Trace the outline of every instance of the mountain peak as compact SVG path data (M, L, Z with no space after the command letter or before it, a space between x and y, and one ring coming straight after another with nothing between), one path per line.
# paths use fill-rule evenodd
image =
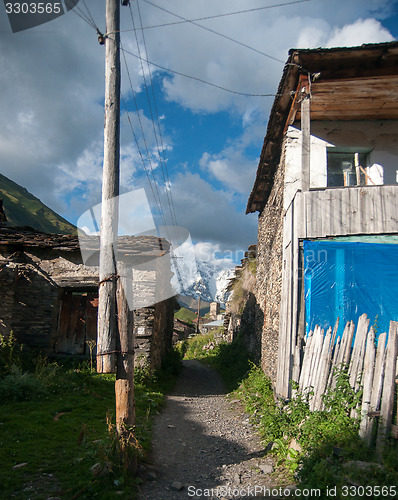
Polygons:
M234 268L228 269L218 267L216 263L212 263L197 260L197 264L198 272L192 285L182 291L183 294L198 299L199 297L208 302L216 301L224 305L227 300L228 293L226 289L229 281L229 278L233 276Z

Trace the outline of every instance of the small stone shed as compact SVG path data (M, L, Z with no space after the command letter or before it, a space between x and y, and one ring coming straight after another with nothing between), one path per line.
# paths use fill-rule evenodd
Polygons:
M98 283L98 253L93 252L92 265L88 266L83 264L78 237L73 235L48 234L25 227L8 227L4 221L0 226L0 333L7 336L12 331L18 340L27 348L39 349L47 354L84 355L89 352L87 341L96 340L97 335ZM134 311L134 327L136 362L148 361L151 367L158 367L172 344L173 320L175 298L170 298L146 307L141 307ZM142 237L124 237L124 246L144 260L154 259L168 250L168 242L152 236ZM150 283L143 281L136 284L140 293L148 293L147 289L153 288L156 281L152 275Z

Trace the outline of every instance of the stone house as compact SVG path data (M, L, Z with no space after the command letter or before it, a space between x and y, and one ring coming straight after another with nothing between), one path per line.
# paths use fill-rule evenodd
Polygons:
M18 340L27 348L39 349L47 354L69 355L85 355L89 352L87 341L97 339L98 279L98 252L93 251L91 266L83 264L78 237L73 235L46 234L26 227L9 227L3 222L0 227L0 334L7 335L12 331ZM152 367L158 367L171 346L173 329L174 297L158 302L147 300L145 307L135 308L134 315L135 352L137 363L147 359ZM123 237L122 243L130 253L135 254L135 262L142 260L147 262L167 252L168 244L165 240L150 236L141 237ZM143 277L137 276L134 270L135 288L137 294L151 293L149 289L154 287L156 279L152 275L150 283Z
M369 314L368 310L359 311L374 304L380 319L397 320L397 307L381 290L394 289L397 276L396 254L398 237L398 58L398 41L350 48L312 49L291 49L272 108L253 189L248 200L247 213L259 212L258 234L256 300L261 310L256 327L261 333L261 359L263 370L274 380L276 395L290 397L290 380L295 378L295 368L299 363L306 331L313 326L313 321L322 322L322 306L330 312L328 319L346 318L347 314ZM348 285L348 255L354 268L359 259L359 249L366 245L367 258L361 260L363 277L384 260L384 250L391 257L386 268L380 274L388 280L382 282L379 275L373 276L371 284L362 286L355 280ZM333 262L335 273L332 282L321 275L327 261L331 271ZM363 297L353 294L361 288ZM313 251L311 267L308 251ZM348 312L347 303L356 306ZM315 290L314 282L320 290Z

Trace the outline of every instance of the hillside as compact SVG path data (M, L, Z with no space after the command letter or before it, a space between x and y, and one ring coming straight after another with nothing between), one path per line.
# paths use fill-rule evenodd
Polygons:
M183 295L178 295L177 299L179 304L184 308L188 309L192 311L197 312L198 304L198 300L192 297ZM200 315L203 316L210 310L210 302L203 300L201 300L200 307Z
M174 318L189 324L192 325L196 317L196 313L192 310L184 307L180 307L182 308L176 312L175 311Z
M76 227L45 205L36 197L29 192L24 188L1 174L0 175L0 199L3 199L4 205L4 210L7 217L8 224L12 226L29 226L33 228L47 233L70 234L76 233Z

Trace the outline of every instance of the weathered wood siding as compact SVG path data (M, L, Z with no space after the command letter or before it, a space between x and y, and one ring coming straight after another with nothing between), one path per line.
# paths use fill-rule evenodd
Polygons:
M300 224L303 232L297 236L301 238L317 238L333 236L364 234L379 234L398 233L398 186L368 186L364 187L332 188L304 192L305 211L306 215L304 224ZM297 193L294 203L295 207L301 203L302 193Z

